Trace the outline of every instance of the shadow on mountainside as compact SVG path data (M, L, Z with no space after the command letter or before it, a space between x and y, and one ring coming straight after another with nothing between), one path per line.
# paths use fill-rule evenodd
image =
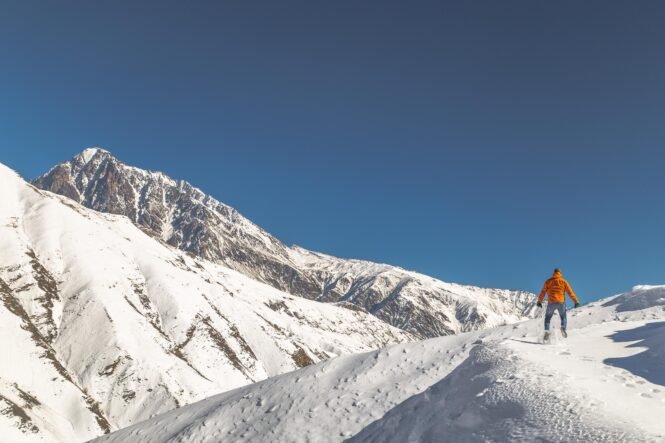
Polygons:
M626 347L634 347L647 348L643 352L627 357L605 359L603 363L624 369L653 383L665 386L665 322L654 322L633 329L621 331L611 335L610 338L616 342L637 342Z
M636 286L629 292L620 295L604 303L602 306L615 306L616 312L624 312L637 311L659 306L665 306L665 286L649 286L644 285L640 286Z

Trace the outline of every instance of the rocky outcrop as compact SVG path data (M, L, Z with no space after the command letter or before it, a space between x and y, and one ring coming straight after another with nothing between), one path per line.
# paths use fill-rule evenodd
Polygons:
M526 292L478 288L446 283L392 266L356 260L345 260L286 245L238 213L235 209L218 201L182 180L174 180L161 173L142 170L126 165L104 149L92 148L53 168L33 182L36 187L60 194L98 211L125 216L150 235L191 254L229 267L257 280L294 295L324 302L348 302L356 305L385 321L420 337L432 337L493 326L518 320L528 315L532 307L533 295Z
M126 218L90 210L57 195L36 189L0 163L0 346L6 358L0 359L0 442L81 442L200 399L337 356L358 353L414 339L412 335L386 324L368 313L293 296L220 265L183 252L146 235ZM114 182L112 189L121 189L124 185ZM123 201L112 201L116 208Z

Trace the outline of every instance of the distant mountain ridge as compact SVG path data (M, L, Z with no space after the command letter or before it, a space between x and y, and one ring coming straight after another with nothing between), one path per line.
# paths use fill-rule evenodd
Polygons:
M453 334L517 321L530 315L533 309L533 295L528 292L481 288L448 283L392 266L365 261L341 259L295 247L289 247L244 217L231 207L220 202L182 180L175 180L159 172L146 171L124 164L107 151L99 148L89 148L72 159L56 166L33 182L35 186L67 197L89 208L102 212L126 216L149 235L191 254L230 267L249 277L294 295L323 302L348 302L374 315L388 323L422 338Z

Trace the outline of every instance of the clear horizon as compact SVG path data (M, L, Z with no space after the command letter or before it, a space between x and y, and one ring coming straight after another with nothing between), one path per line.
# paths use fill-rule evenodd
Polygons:
M15 2L0 6L0 51L6 68L0 71L0 161L30 180L92 145L107 149L123 162L185 180L234 208L282 241L329 254L392 264L451 282L538 292L554 267L560 267L583 303L626 291L636 284L665 284L665 247L663 194L665 79L665 6L657 2L573 2L541 3L508 1L465 4L441 2L376 2L324 5L301 2L236 4L205 2L195 5L165 2L158 8L119 1L112 4Z

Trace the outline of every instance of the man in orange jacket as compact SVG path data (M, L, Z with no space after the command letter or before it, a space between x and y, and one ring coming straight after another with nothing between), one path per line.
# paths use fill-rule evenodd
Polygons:
M545 283L538 298L537 306L542 308L542 302L546 294L548 295L548 303L545 316L545 333L544 340L548 341L550 333L549 332L551 319L555 311L558 311L561 318L561 332L564 338L567 337L566 326L567 328L567 322L565 298L566 292L574 302L576 308L580 306L579 301L569 284L562 276L560 269L556 268L552 276Z

